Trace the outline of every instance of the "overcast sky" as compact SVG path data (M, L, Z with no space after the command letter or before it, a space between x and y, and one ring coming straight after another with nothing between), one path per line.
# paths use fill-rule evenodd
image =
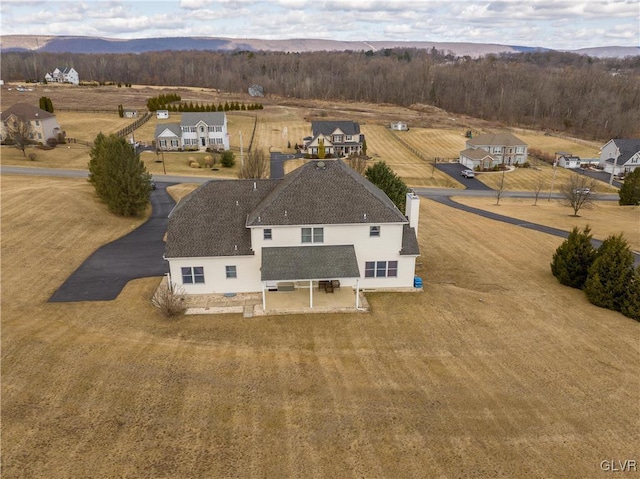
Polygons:
M248 0L162 0L148 1L0 0L2 34L63 35L77 35L127 39L131 38L185 36L205 36L274 39L313 38L358 41L390 40L399 41L467 42L542 47L560 49L574 49L598 46L638 46L640 42L640 0L499 0Z

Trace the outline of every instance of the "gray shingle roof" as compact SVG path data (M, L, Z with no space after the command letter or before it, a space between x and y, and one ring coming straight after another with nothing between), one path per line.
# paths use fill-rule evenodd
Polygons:
M262 249L261 281L294 280L319 279L355 278L360 276L354 245L329 245L325 246L271 247Z
M180 138L181 136L181 128L179 124L175 123L171 123L169 124L165 123L156 125L155 133L154 134L154 138L156 138L163 132L167 129L171 131L174 135Z
M619 149L620 155L617 160L617 165L622 165L628 161L632 156L640 151L640 139L614 139L613 141Z
M402 247L400 253L402 255L420 255L415 229L408 224L404 224L403 226Z
M481 160L486 157L495 158L485 150L481 148L469 148L462 151L461 150L461 154L468 158L474 160Z
M312 128L313 136L315 137L321 134L328 136L338 129L339 129L346 135L360 135L360 128L359 124L353 121L312 121Z
M167 231L167 238L165 255L167 258L252 255L250 231L245 225L247 216L269 193L280 180L218 180L207 182L178 203L170 215ZM254 181L256 186L254 191Z
M406 217L400 212L387 195L340 160L310 161L288 174L268 196L249 216L247 226L269 225L353 224L372 223L407 223ZM322 162L325 167L318 167Z
M527 146L527 144L509 132L501 132L497 133L490 133L478 135L477 137L467 140L467 144L475 146Z
M55 115L39 108L25 103L17 103L1 113L0 117L1 121L4 121L12 115L14 115L22 120L32 120L45 119L55 117Z
M186 112L181 114L181 126L195 126L199 121L203 121L207 126L216 125L224 126L225 112Z

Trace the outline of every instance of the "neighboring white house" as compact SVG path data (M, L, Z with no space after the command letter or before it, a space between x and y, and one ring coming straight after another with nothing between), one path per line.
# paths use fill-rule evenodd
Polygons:
M31 131L30 138L35 141L45 143L48 139L53 138L57 139L61 131L60 127L54 114L28 104L22 103L18 103L3 111L0 116L1 121L0 126L0 136L3 141L5 139L6 129L13 122L20 120L29 122L31 126Z
M390 129L396 131L408 131L408 126L406 122L398 121L394 122L390 122Z
M169 117L169 111L167 110L157 110L156 115L157 115L157 119L168 119Z
M528 145L508 131L492 134L481 134L474 138L469 138L466 142L466 149L460 153L459 162L470 168L474 168L478 166L482 169L493 167L499 165L509 165L522 164L526 162L528 158ZM469 150L477 150L479 149L484 150L484 152L471 153Z
M599 166L603 167L606 172L611 173L615 167L614 174L629 172L633 171L640 166L640 139L612 139L601 148Z
M560 154L557 159L557 166L564 168L571 169L576 169L581 167L581 161L580 157L569 154Z
M57 68L52 72L45 74L45 80L50 83L69 83L77 85L79 84L79 77L78 72L74 68L70 67L66 67L61 70Z
M419 212L419 198L413 192L407 195L406 217L383 192L340 160L316 160L303 165L279 180L217 180L207 182L182 200L170 214L167 232L165 257L169 264L171 282L182 287L189 294L262 292L264 308L267 291L297 289L309 289L309 303L312 308L314 294L326 294L317 288L326 281L340 281L341 287L394 290L414 287L415 260L419 253L417 235Z
M186 112L181 114L181 124L168 123L156 125L155 136L157 148L161 150L176 150L180 149L191 150L203 150L207 149L224 150L229 150L229 137L227 127L227 118L225 112Z
M322 141L324 145L326 156L331 156L342 157L361 153L364 141L364 134L360 134L360 128L359 124L353 121L314 121L312 124L312 136L305 138L304 147L309 155L318 155L319 146Z

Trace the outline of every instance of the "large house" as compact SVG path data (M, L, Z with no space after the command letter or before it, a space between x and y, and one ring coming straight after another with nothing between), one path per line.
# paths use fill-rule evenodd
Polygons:
M305 138L304 147L309 155L318 155L320 143L324 143L325 153L326 156L341 157L362 153L364 138L364 134L360 134L360 128L359 124L353 121L314 121L312 124L312 136Z
M501 133L481 134L474 138L470 138L466 141L465 150L461 151L459 159L460 163L472 169L488 169L505 164L506 166L526 163L528 156L528 145L511 133L509 132L499 132Z
M615 169L614 174L624 173L633 171L640 166L640 139L612 139L601 148L599 166L603 167L606 172L610 173Z
M169 263L171 283L182 287L187 294L234 293L261 292L264 306L267 292L297 289L309 289L309 305L313 308L313 294L323 285L339 283L343 288L395 290L414 287L415 260L419 254L417 235L419 212L419 198L413 193L407 194L406 217L383 192L340 160L314 160L291 172L282 179L252 180L219 180L207 182L182 200L170 214L167 232L165 258Z
M50 83L70 83L75 85L79 85L79 77L78 73L74 68L70 67L66 67L61 70L57 68L52 72L45 74L45 80Z
M4 141L7 131L6 129L16 122L21 121L30 123L31 129L30 138L36 142L40 142L45 143L48 139L53 138L57 139L61 131L60 127L56 119L55 115L46 111L31 105L23 103L18 103L3 111L0 116L1 121L0 126L0 138Z
M227 118L225 112L186 112L181 114L181 123L163 123L156 126L155 135L156 145L159 150L204 150L208 149L223 150L229 150L229 137L227 127Z

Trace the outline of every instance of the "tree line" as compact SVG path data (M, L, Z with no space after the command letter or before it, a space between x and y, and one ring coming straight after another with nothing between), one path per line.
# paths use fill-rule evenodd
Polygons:
M311 52L307 53L170 51L135 54L70 54L9 52L3 54L1 73L6 80L23 80L42 77L51 65L72 65L86 81L205 87L235 93L246 92L251 84L261 84L266 93L295 98L396 104L403 106L426 104L454 112L510 125L567 132L587 138L602 140L637 136L640 123L640 56L621 59L598 59L571 53L537 52L457 58L436 50L386 49L375 52Z

